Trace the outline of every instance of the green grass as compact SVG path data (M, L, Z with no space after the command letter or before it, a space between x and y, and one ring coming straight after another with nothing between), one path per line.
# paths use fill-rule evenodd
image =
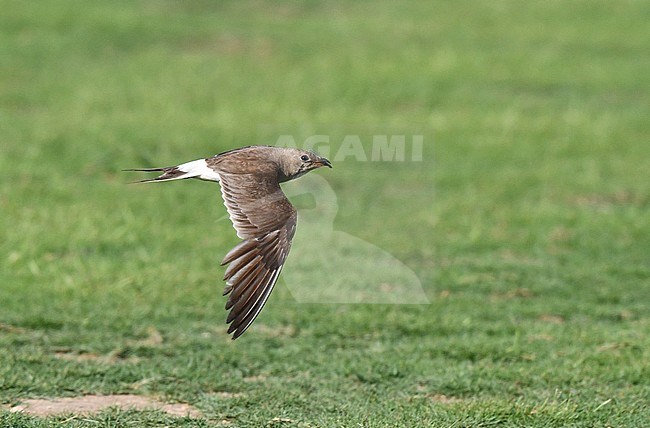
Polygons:
M205 419L175 419L161 413L110 410L89 418L35 418L0 410L1 426L121 426L234 426L645 427L650 419L650 58L648 54L650 3L642 1L352 2L301 1L281 4L259 1L0 1L0 292L0 402L10 406L25 398L130 393L193 404ZM225 333L220 257L237 242L214 184L188 182L151 186L126 185L137 176L119 172L121 168L175 164L247 144L274 144L281 134L301 139L317 134L328 135L334 152L347 134L359 135L368 149L372 134L425 135L423 162L337 162L332 170L318 172L335 191L339 208L334 228L385 249L418 274L431 305L334 305L297 303L281 281L255 325L235 343ZM146 340L153 332L162 335L163 342Z

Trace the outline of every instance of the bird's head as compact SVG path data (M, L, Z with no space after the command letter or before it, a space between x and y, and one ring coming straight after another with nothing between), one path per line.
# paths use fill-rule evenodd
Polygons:
M331 161L312 152L293 148L284 148L280 158L281 182L288 181L299 177L310 171L324 166L332 168Z

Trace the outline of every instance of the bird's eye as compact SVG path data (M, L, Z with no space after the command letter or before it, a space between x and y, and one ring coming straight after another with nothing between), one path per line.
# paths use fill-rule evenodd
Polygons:
M309 160L309 156L307 155L302 155L301 158L301 160L305 162Z

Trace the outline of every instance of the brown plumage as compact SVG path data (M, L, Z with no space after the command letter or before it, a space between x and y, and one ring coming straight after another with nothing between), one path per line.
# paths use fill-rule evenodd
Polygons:
M250 146L221 153L211 158L201 159L172 167L141 169L133 169L128 171L163 172L159 177L140 181L145 182L167 181L193 178L220 182L222 196L230 218L241 242L225 255L221 265L229 264L224 275L225 284L224 295L230 294L225 308L230 311L226 321L229 325L228 334L233 333L233 339L239 337L253 322L264 306L276 282L287 257L296 228L297 213L280 188L280 183L294 179L314 169L324 166L331 167L330 161L314 153L293 148L280 148L268 146Z

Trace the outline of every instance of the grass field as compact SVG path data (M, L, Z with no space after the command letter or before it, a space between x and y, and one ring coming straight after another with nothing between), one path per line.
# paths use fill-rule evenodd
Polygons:
M396 2L132 1L93 2L0 0L0 295L0 426L69 426L522 427L648 427L650 419L650 61L648 54L650 3L641 0ZM300 142L313 135L327 135L334 153L347 135L357 135L369 154L373 135L424 136L422 162L363 162L351 156L318 173L336 193L338 208L334 229L384 249L417 273L430 305L299 303L291 296L290 285L281 281L255 325L236 342L225 335L220 259L238 241L225 216L217 185L198 182L127 185L141 175L120 172L122 168L172 165L249 144L273 144L284 134ZM95 415L62 415L43 419L6 410L25 399L120 393L194 405L203 416L178 418L156 411L107 410Z

